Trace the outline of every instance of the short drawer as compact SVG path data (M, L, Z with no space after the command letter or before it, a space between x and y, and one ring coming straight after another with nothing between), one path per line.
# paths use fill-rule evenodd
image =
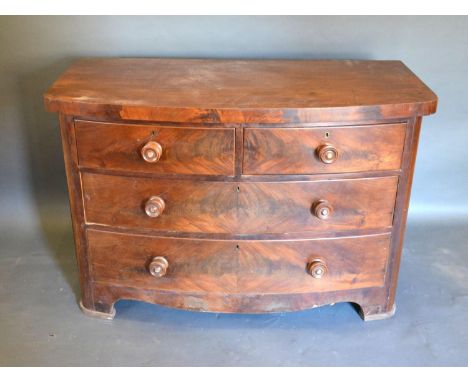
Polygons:
M349 238L285 241L228 241L168 238L107 232L96 230L87 230L89 257L93 281L136 288L183 292L238 293L304 293L334 291L375 287L384 285L385 271L389 252L390 234L384 234Z
M285 182L226 182L214 181L166 180L146 178L135 178L89 173L83 173L82 177L86 222L91 223L131 228L143 228L164 231L247 234L268 233L286 233L313 231L320 232L391 227L398 179L396 176L377 178L317 181Z
M264 174L304 174L327 173L359 172L381 170L395 170L401 168L401 163L405 137L405 123L366 126L311 128L246 128L244 132L244 142L243 173L247 175Z
M78 160L81 167L144 173L170 174L230 175L234 175L234 160L235 130L230 128L169 127L146 125L103 123L84 121L75 121Z

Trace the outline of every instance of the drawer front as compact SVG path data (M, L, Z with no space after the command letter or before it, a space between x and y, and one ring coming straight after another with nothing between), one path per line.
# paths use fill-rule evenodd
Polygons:
M165 238L88 230L87 233L92 277L94 281L147 289L166 291L223 293L301 293L333 291L375 287L384 285L385 270L389 251L390 235L386 234L348 238L289 241L225 241ZM152 262L160 263L160 256L166 261L163 272L158 272L155 277L149 271ZM317 268L315 264L321 264L322 272L317 275Z
M393 170L400 169L405 136L405 124L385 124L387 125L317 128L246 128L244 132L244 144L243 173L248 175L263 174L305 174L355 172L381 170Z
M365 179L304 182L194 182L187 180L172 181L144 178L130 178L117 176L83 173L82 178L84 190L85 214L87 222L122 227L155 229L161 231L255 234L260 233L285 233L315 231L320 232L391 227L398 177L369 178ZM150 217L155 210L159 215ZM326 215L321 216L325 209Z
M146 173L169 174L230 175L234 175L235 139L235 130L230 128L209 128L163 127L147 125L133 125L76 121L75 126L79 165L83 167Z

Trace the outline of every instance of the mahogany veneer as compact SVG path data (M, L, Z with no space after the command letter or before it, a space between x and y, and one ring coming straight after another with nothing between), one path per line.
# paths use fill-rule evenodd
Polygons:
M146 125L133 125L102 123L77 120L75 124L78 155L80 166L91 168L138 172L170 174L230 175L234 175L235 143L235 128L165 127ZM142 159L141 150L146 143L156 141L160 145L162 152L156 166L148 166L148 162Z
M394 312L394 300L415 159L422 116L436 112L437 97L400 61L335 61L139 59L87 59L76 62L52 86L44 96L47 110L59 113L82 295L80 305L87 315L113 319L115 302L120 299L136 299L189 310L251 313L289 311L346 301L356 303L364 320L390 317Z
M390 233L357 237L298 240L245 240L241 242L230 240L209 240L172 238L100 231L91 229L87 233L90 251L92 271L95 283L107 283L162 292L187 292L206 293L225 294L304 293L323 292L374 287L382 287L384 283L384 273L389 249ZM318 255L328 266L327 274L321 279L311 277L305 270L305 264L314 259ZM148 270L148 266L155 256L163 256L168 259L169 265L164 277L155 278ZM206 301L207 310L236 311L232 308L213 305ZM273 311L290 310L287 305L272 307Z
M322 232L338 230L343 232L358 228L363 229L389 228L392 224L398 177L394 176L382 178L374 178L289 182L225 182L182 180L162 181L158 179L143 178L136 180L135 178L89 173L83 173L82 178L86 224L91 224L131 228L149 228L159 231L239 234L285 233L313 231ZM159 196L164 202L164 212L156 219L150 219L142 205L153 196ZM327 219L319 219L313 211L314 204L326 199L333 209Z
M406 125L402 123L397 124L388 124L361 126L316 128L246 128L244 134L244 151L243 174L301 174L334 173L383 170L396 170L400 169L404 142ZM324 142L333 142L334 146L339 147L339 159L329 163L322 162L313 148L319 147Z

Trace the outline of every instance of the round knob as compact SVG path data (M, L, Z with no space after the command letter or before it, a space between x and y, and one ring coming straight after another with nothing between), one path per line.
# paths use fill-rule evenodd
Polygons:
M155 218L161 215L164 210L165 206L165 202L164 201L161 197L157 196L152 196L145 204L145 211L146 215L152 218Z
M332 212L332 208L329 202L325 200L320 200L314 204L313 211L314 215L318 218L322 220L325 220L329 218Z
M166 274L169 264L167 260L163 257L154 257L149 265L149 271L152 276L157 277L162 277Z
M307 269L308 272L313 278L318 279L322 278L327 272L327 267L325 263L321 260L314 260L308 264Z
M154 163L158 161L161 157L162 153L162 149L161 145L157 142L153 141L149 141L151 142L146 143L141 150L141 154L144 160L149 163Z
M317 150L317 153L319 158L323 163L328 164L334 163L337 160L338 156L338 151L336 148L329 144L323 144L325 145L321 145Z

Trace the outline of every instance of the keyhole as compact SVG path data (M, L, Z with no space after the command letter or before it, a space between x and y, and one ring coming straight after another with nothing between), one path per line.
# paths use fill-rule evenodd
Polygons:
M326 138L329 138L330 134L329 132L326 132L325 135Z

